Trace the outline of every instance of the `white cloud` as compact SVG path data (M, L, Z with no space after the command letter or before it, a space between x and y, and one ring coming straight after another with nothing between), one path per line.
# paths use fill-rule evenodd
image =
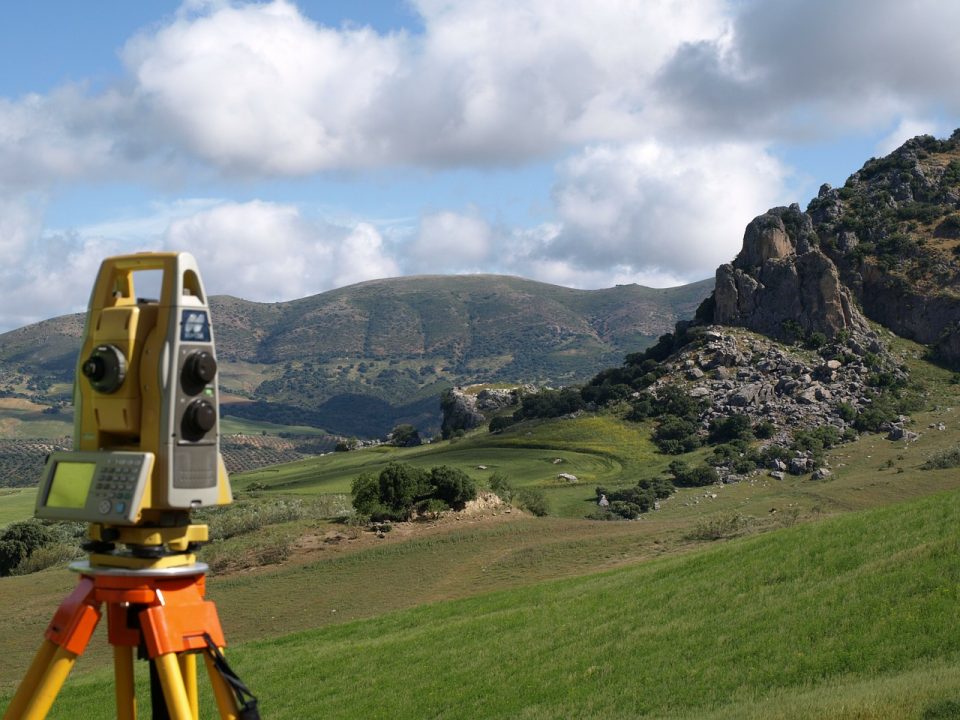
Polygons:
M953 70L960 62L960 46L955 41L955 29L960 26L960 4L931 0L904 3L897 0L791 0L773 3L756 0L731 7L732 29L727 36L684 45L664 67L657 83L657 97L671 119L687 130L727 137L756 137L758 133L769 139L831 137L848 130L881 130L901 117L945 112L960 115L960 90Z
M584 271L619 273L628 276L660 276L688 281L710 276L718 265L732 259L740 247L744 226L757 214L784 200L785 169L761 147L741 143L695 147L675 147L651 141L617 146L606 145L589 148L568 161L563 168L554 194L561 230L537 252L545 258L568 263Z
M919 135L927 135L940 136L949 133L936 121L904 117L891 132L880 141L877 146L878 155L886 155L899 147L906 141Z
M421 218L416 236L410 244L408 266L415 271L435 273L442 272L475 272L490 264L493 247L493 232L488 223L475 212L466 214L449 211L426 214Z
M365 119L379 95L381 85L396 72L401 59L402 36L381 36L366 28L337 30L316 26L285 0L264 4L202 6L200 15L183 13L160 31L143 33L128 43L122 55L136 82L136 96L161 116L174 138L202 158L228 170L273 174L302 174L326 168L360 165L370 153L364 133Z
M102 258L120 251L119 243L97 238L84 238L74 233L43 234L43 207L36 199L25 197L0 198L0 248L4 261L0 271L0 331L70 312L85 310L95 276Z
M262 4L201 3L182 12L166 26L140 34L126 45L122 56L135 84L135 98L163 121L172 142L228 172L299 175L329 169L403 163L430 165L516 163L585 139L615 139L637 134L650 78L682 42L713 37L724 22L721 1L639 3L616 0L588 4L542 0L520 4L498 0L469 3L423 2L418 5L425 28L423 35L379 34L368 28L326 28L312 22L285 0Z
M363 223L347 228L307 219L296 206L259 201L245 203L225 203L183 219L173 221L165 234L163 243L166 249L190 251L196 257L201 268L207 290L210 294L228 294L251 300L267 301L288 300L318 293L340 285L396 274L396 266L386 254L381 236L373 226Z

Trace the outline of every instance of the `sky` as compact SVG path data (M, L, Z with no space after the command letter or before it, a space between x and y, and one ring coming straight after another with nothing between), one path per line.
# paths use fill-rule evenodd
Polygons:
M39 0L4 6L0 40L0 331L85 308L100 260L110 255L147 250L186 250L197 256L207 291L266 302L292 299L371 279L419 274L506 273L581 289L631 283L662 287L702 280L737 255L746 223L770 207L798 202L804 208L824 181L838 186L870 157L884 155L915 134L947 136L960 125L959 43L960 3L950 0L426 0L231 2L227 0L101 0L91 3Z

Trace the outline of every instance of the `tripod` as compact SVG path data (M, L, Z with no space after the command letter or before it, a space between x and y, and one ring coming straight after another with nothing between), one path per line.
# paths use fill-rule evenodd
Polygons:
M77 659L84 652L102 614L101 605L106 604L109 643L113 646L117 720L137 720L133 670L134 648L151 662L151 692L154 719L199 720L196 656L202 653L222 720L258 720L256 700L225 662L221 650L225 642L214 602L204 600L206 564L201 563L163 568L137 569L93 566L86 561L71 563L70 568L80 573L79 584L61 604L45 632L45 638L4 716L4 720L44 720Z

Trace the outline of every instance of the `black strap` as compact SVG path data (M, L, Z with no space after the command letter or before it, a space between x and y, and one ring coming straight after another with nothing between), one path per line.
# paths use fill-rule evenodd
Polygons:
M209 634L205 633L204 637L207 645L207 651L216 669L232 691L235 697L238 709L238 720L260 720L257 704L257 699L232 669L229 665L220 649L213 641Z

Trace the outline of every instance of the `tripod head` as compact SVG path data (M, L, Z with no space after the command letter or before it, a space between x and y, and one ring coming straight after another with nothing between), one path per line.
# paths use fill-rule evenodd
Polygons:
M111 528L164 528L188 526L190 509L232 502L232 493L219 448L217 362L207 299L195 259L189 253L164 252L115 256L103 261L91 295L74 387L74 451L54 452L47 461L37 496L36 517L92 522L91 537L108 540L118 535ZM160 275L159 299L142 299L136 295L135 280Z

